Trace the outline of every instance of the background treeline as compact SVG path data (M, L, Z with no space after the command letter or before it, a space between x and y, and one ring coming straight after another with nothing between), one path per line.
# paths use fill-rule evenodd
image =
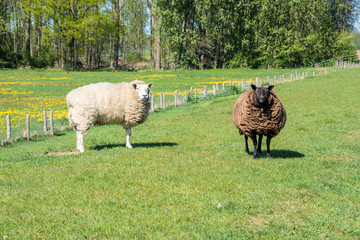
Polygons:
M143 61L147 55L156 69L176 67L201 69L208 68L239 67L291 67L307 65L329 58L354 54L354 44L350 41L352 26L358 14L360 0L202 0L29 0L1 0L0 11L0 67L16 67L20 66L47 67L97 68L103 66L109 66L110 60L121 59L113 62L114 68L121 68L125 62Z

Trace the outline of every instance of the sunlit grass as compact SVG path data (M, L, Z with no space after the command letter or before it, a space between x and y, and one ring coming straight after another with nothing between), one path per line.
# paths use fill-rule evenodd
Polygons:
M56 70L37 71L11 70L0 70L0 142L6 138L6 126L5 119L6 115L10 115L12 120L12 127L13 137L22 136L25 126L25 122L26 114L29 113L33 122L32 130L41 131L41 121L43 121L43 110L49 111L54 109L54 120L62 119L67 117L67 110L65 97L67 93L73 89L90 83L101 82L128 82L138 79L149 83L151 82L156 85L151 89L155 98L154 102L158 105L160 92L167 96L166 101L173 101L174 90L178 90L182 97L185 93L185 89L189 93L191 87L197 88L197 94L203 94L204 85L207 85L207 92L212 93L212 84L218 84L221 90L223 82L228 86L230 81L239 84L244 79L248 85L251 79L254 83L257 76L265 80L267 76L273 77L285 74L287 78L286 81L289 81L289 73L294 73L294 69L282 70L260 70L238 69L220 69L216 70L196 71L182 71L176 70L157 72L158 71L135 72L68 72ZM327 69L319 69L324 72Z
M360 235L360 180L360 106L358 102L360 69L351 69L323 76L274 87L286 107L288 118L286 126L272 142L272 159L266 159L263 153L258 160L253 160L251 154L244 153L244 138L240 137L231 120L232 109L236 99L232 96L216 99L202 104L176 108L152 114L144 124L133 129L132 142L134 149L125 149L125 131L119 126L92 127L85 137L85 154L75 154L76 137L74 131L66 131L61 136L37 138L30 142L19 142L0 149L0 238L17 239L180 239L358 239Z

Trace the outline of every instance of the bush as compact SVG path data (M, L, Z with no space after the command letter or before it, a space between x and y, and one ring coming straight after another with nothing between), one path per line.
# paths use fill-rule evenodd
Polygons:
M56 66L54 64L56 60L56 55L52 53L47 49L42 49L39 54L39 57L35 57L33 56L28 57L28 64L33 68L41 68L52 67Z

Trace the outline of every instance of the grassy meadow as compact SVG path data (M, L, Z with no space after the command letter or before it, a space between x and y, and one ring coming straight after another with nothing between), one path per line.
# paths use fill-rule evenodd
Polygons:
M152 114L144 124L134 128L131 141L134 149L125 149L125 131L119 126L92 127L84 138L86 153L75 155L76 137L74 131L66 131L56 136L41 136L29 142L22 141L0 148L0 238L9 239L360 239L360 106L359 101L360 83L360 68L337 71L330 74L276 86L275 90L286 107L288 118L286 126L278 136L272 140L272 159L266 159L264 153L256 160L244 152L244 137L240 137L231 120L232 109L236 100L234 96L219 98L196 105L174 108ZM199 72L151 73L142 75L142 80L155 83L154 92L176 89L185 89L194 84L201 85L211 77L225 77L228 83L230 76L241 79L242 71L256 78L256 72L249 70L219 70ZM39 85L30 86L27 90L39 94L50 92L59 97L76 86L90 82L128 80L139 77L134 73L115 74L105 73L69 73L59 72L48 74L59 77L45 86ZM174 74L174 79L181 79L175 86L160 76ZM9 74L29 74L21 71L0 71L1 76ZM35 76L46 76L47 72L31 72ZM272 75L266 71L258 74ZM29 79L22 81L38 83Z
M230 80L239 84L243 78L248 82L258 77L265 80L268 75L273 78L276 74L279 80L279 74L285 74L288 78L290 73L296 74L294 70L259 70L237 69L217 69L219 70L197 71L175 71L177 70L158 72L154 71L138 72L68 72L57 70L50 71L39 70L35 71L17 70L0 70L0 142L6 139L6 115L10 115L12 123L12 134L14 138L18 137L22 137L25 129L26 114L29 113L32 120L31 128L33 133L42 133L43 110L48 111L48 119L50 110L54 110L54 119L57 120L67 118L66 94L73 89L87 84L99 82L130 82L136 79L142 80L148 83L154 83L155 85L152 89L155 98L154 102L158 105L160 92L165 93L167 102L173 102L173 95L175 90L179 90L179 94L183 96L186 89L189 93L190 87L198 88L198 93L203 93L203 85L207 85L209 92L212 92L212 85L218 83L220 89L222 83L229 85ZM67 125L67 121L58 121L54 127L60 129ZM319 71L324 71L328 68L323 68Z

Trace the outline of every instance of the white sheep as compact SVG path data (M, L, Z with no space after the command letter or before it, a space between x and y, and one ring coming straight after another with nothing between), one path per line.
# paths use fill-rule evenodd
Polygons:
M132 148L130 142L131 128L143 123L148 118L150 106L149 98L153 84L147 84L138 80L129 83L125 82L121 83L108 83L104 82L92 84L77 88L68 93L66 97L68 109L69 122L77 134L77 148L79 152L84 152L83 139L84 134L87 132L91 125L102 125L115 124L122 125L126 132L126 148Z

